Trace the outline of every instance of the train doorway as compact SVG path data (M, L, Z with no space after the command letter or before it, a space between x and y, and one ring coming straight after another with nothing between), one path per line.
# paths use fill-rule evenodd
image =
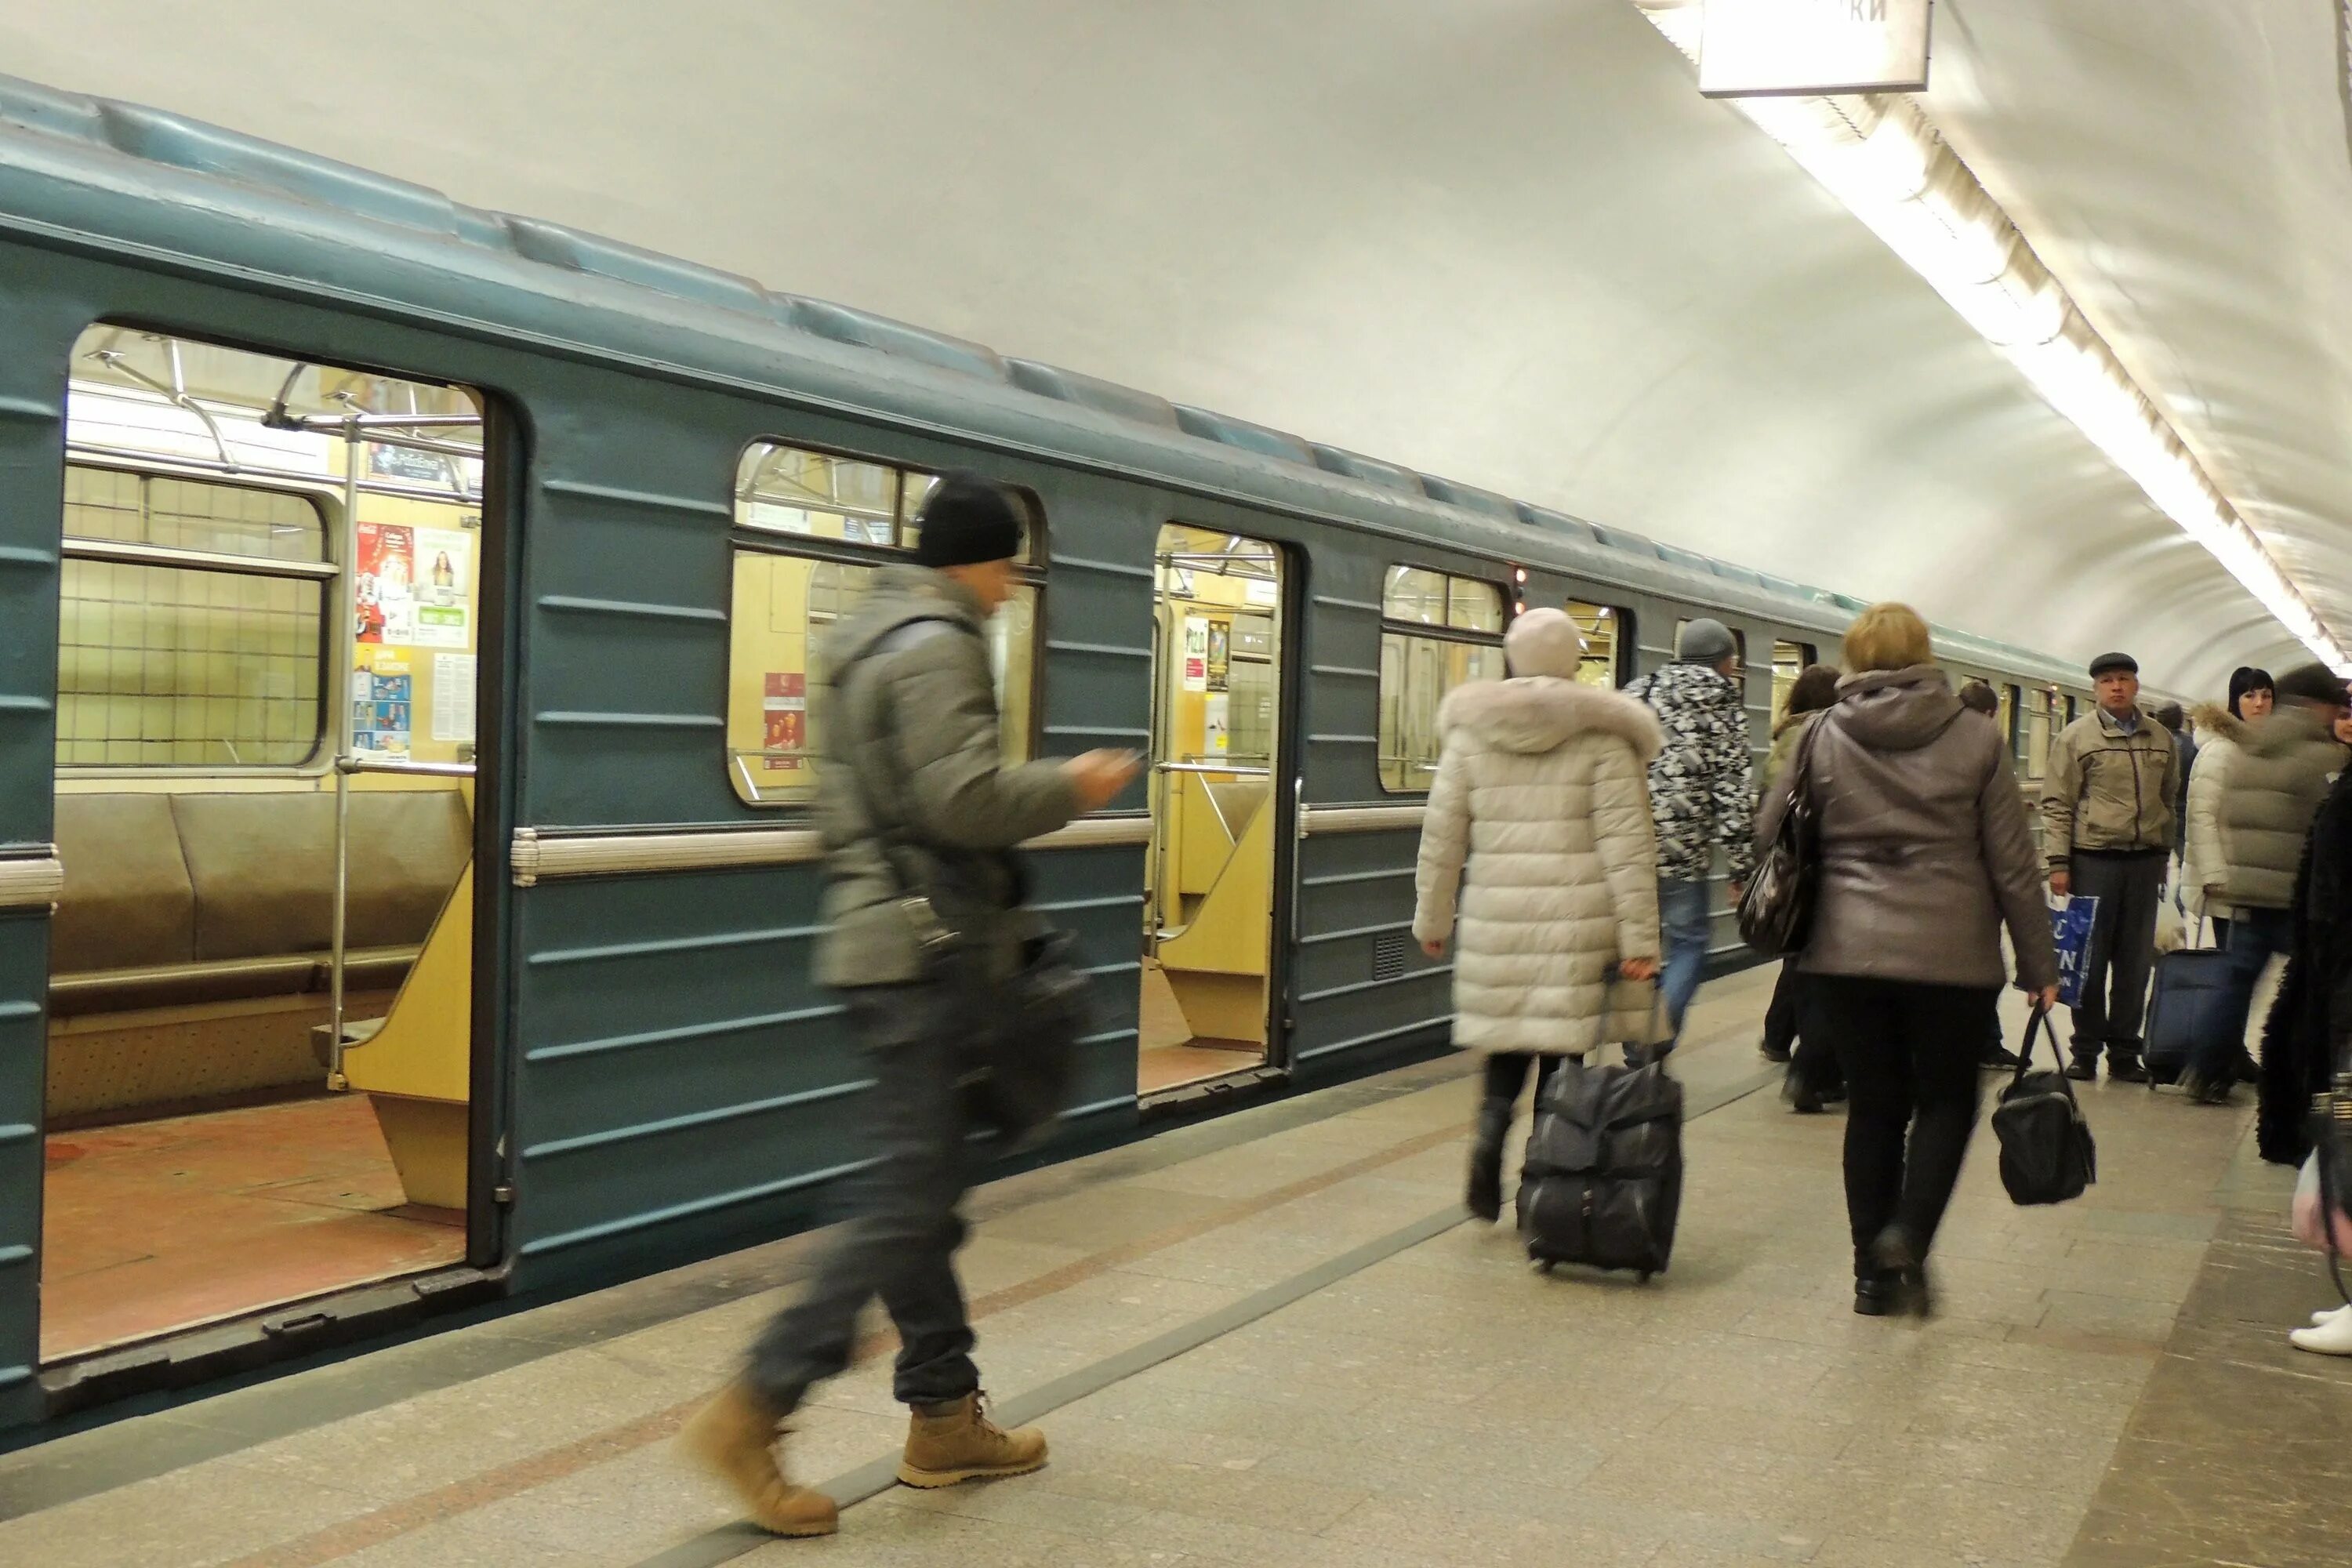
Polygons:
M103 324L82 334L70 363L59 581L55 836L64 882L51 923L45 1092L40 1360L55 1365L193 1327L467 1260L472 1115L476 671L499 530L484 531L484 403L467 389Z
M1276 784L1284 670L1284 556L1276 545L1203 528L1171 523L1160 531L1155 560L1155 617L1150 794L1151 821L1139 1055L1139 1092L1145 1100L1268 1065L1270 1047L1276 868L1286 802Z

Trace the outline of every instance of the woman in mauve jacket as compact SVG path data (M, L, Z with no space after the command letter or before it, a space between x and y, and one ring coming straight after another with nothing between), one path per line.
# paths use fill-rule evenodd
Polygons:
M1481 1220L1499 1218L1502 1144L1532 1068L1538 1096L1562 1056L1588 1057L1604 1039L1651 1046L1664 1035L1654 986L1659 947L1656 845L1645 768L1663 744L1659 722L1641 702L1576 680L1585 645L1571 616L1546 607L1516 617L1504 641L1511 679L1465 683L1441 704L1442 756L1423 818L1412 934L1435 957L1456 939L1454 1043L1486 1053L1486 1093L1475 1124L1465 1205Z
M1855 1258L1857 1313L1930 1310L1925 1261L1964 1160L1979 1105L1978 1062L2005 971L1999 937L2005 923L2019 963L2018 983L2045 1008L2055 1006L2057 968L2037 846L1995 723L1962 707L1935 660L1927 625L1907 605L1882 604L1864 612L1846 633L1840 702L1817 721L1807 775L1819 822L1820 876L1808 942L1795 962L1804 977L1805 1032L1830 1041L1845 1072L1850 1100L1843 1169ZM1784 782L1760 814L1759 844L1769 844L1791 798Z

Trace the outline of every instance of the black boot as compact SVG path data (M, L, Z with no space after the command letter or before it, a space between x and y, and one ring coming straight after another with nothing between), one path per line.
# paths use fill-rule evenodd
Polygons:
M1870 1248L1857 1247L1854 1258L1854 1313L1865 1316L1885 1316L1894 1309L1895 1290L1894 1279L1880 1268Z
M2077 1050L2073 1053L2064 1071L2065 1078L2078 1081L2093 1081L2097 1078L2098 1056L2095 1050L2087 1054Z
M1823 1109L1822 1096L1809 1082L1801 1064L1791 1062L1784 1076L1782 1096L1793 1110L1801 1114L1820 1114Z
M2138 1049L2117 1049L2111 1047L2108 1052L2107 1069L2109 1078L2114 1080L2144 1084L2148 1082L2150 1076Z
M1883 1230L1869 1249L1869 1259L1887 1286L1887 1312L1914 1314L1923 1319L1933 1316L1934 1303L1925 1264L1924 1250L1899 1223Z
M1474 1217L1489 1224L1498 1220L1501 1210L1501 1163L1505 1139L1513 1118L1513 1101L1491 1097L1481 1102L1474 1127L1465 1205Z

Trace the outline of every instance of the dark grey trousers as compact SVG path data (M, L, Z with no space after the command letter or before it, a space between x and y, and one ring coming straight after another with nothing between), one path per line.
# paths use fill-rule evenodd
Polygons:
M874 1164L844 1181L847 1217L829 1239L805 1291L772 1321L753 1344L745 1378L751 1390L780 1416L797 1408L813 1384L846 1368L853 1350L858 1314L878 1294L900 1338L893 1386L896 1398L910 1405L954 1401L978 1389L973 1335L952 1259L967 1231L958 1208L972 1179L969 1126L958 1082L961 1037L971 1027L944 987L916 984L861 988L846 993L851 1029L864 1049L877 1085L866 1097Z
M2095 1058L2104 1048L2111 1059L2137 1058L2143 1049L2142 1028L2153 964L2156 921L2168 861L2164 854L2102 855L2076 852L2072 863L2072 893L2099 899L2079 1003L2073 1009L2072 1051L2079 1058Z

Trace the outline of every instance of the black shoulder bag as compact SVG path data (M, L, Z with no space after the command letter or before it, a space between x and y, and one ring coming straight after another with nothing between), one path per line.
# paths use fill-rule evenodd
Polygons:
M1736 916L1743 941L1767 957L1788 957L1802 951L1809 938L1817 899L1820 870L1819 821L1811 773L1811 752L1828 716L1826 711L1809 723L1790 766L1788 805L1742 892Z
M900 907L916 934L927 978L947 991L966 1025L961 1084L973 1121L1008 1144L1024 1147L1049 1132L1069 1103L1080 1041L1092 1027L1088 982L1071 962L1072 940L1066 931L1053 930L1024 943L1013 974L992 973L986 942L971 940L973 928L1002 914L956 886L954 857L923 848L908 830L903 814L866 770L857 769L856 786L901 896ZM898 651L941 628L953 633L957 623L935 616L906 622L851 659L833 679L835 692L845 696L848 678L858 664L877 654ZM895 732L897 720L877 694L879 731ZM1017 866L1010 866L1016 886L1025 882Z
M2071 1086L2062 1070L2029 1071L2037 1034L2048 1039L2053 1058L2062 1068L2064 1063L2046 1011L2037 1005L2029 1022L2013 1079L2001 1091L1990 1120L2000 1145L2000 1174L2011 1198L2020 1205L2051 1205L2074 1199L2097 1179L2095 1142Z

